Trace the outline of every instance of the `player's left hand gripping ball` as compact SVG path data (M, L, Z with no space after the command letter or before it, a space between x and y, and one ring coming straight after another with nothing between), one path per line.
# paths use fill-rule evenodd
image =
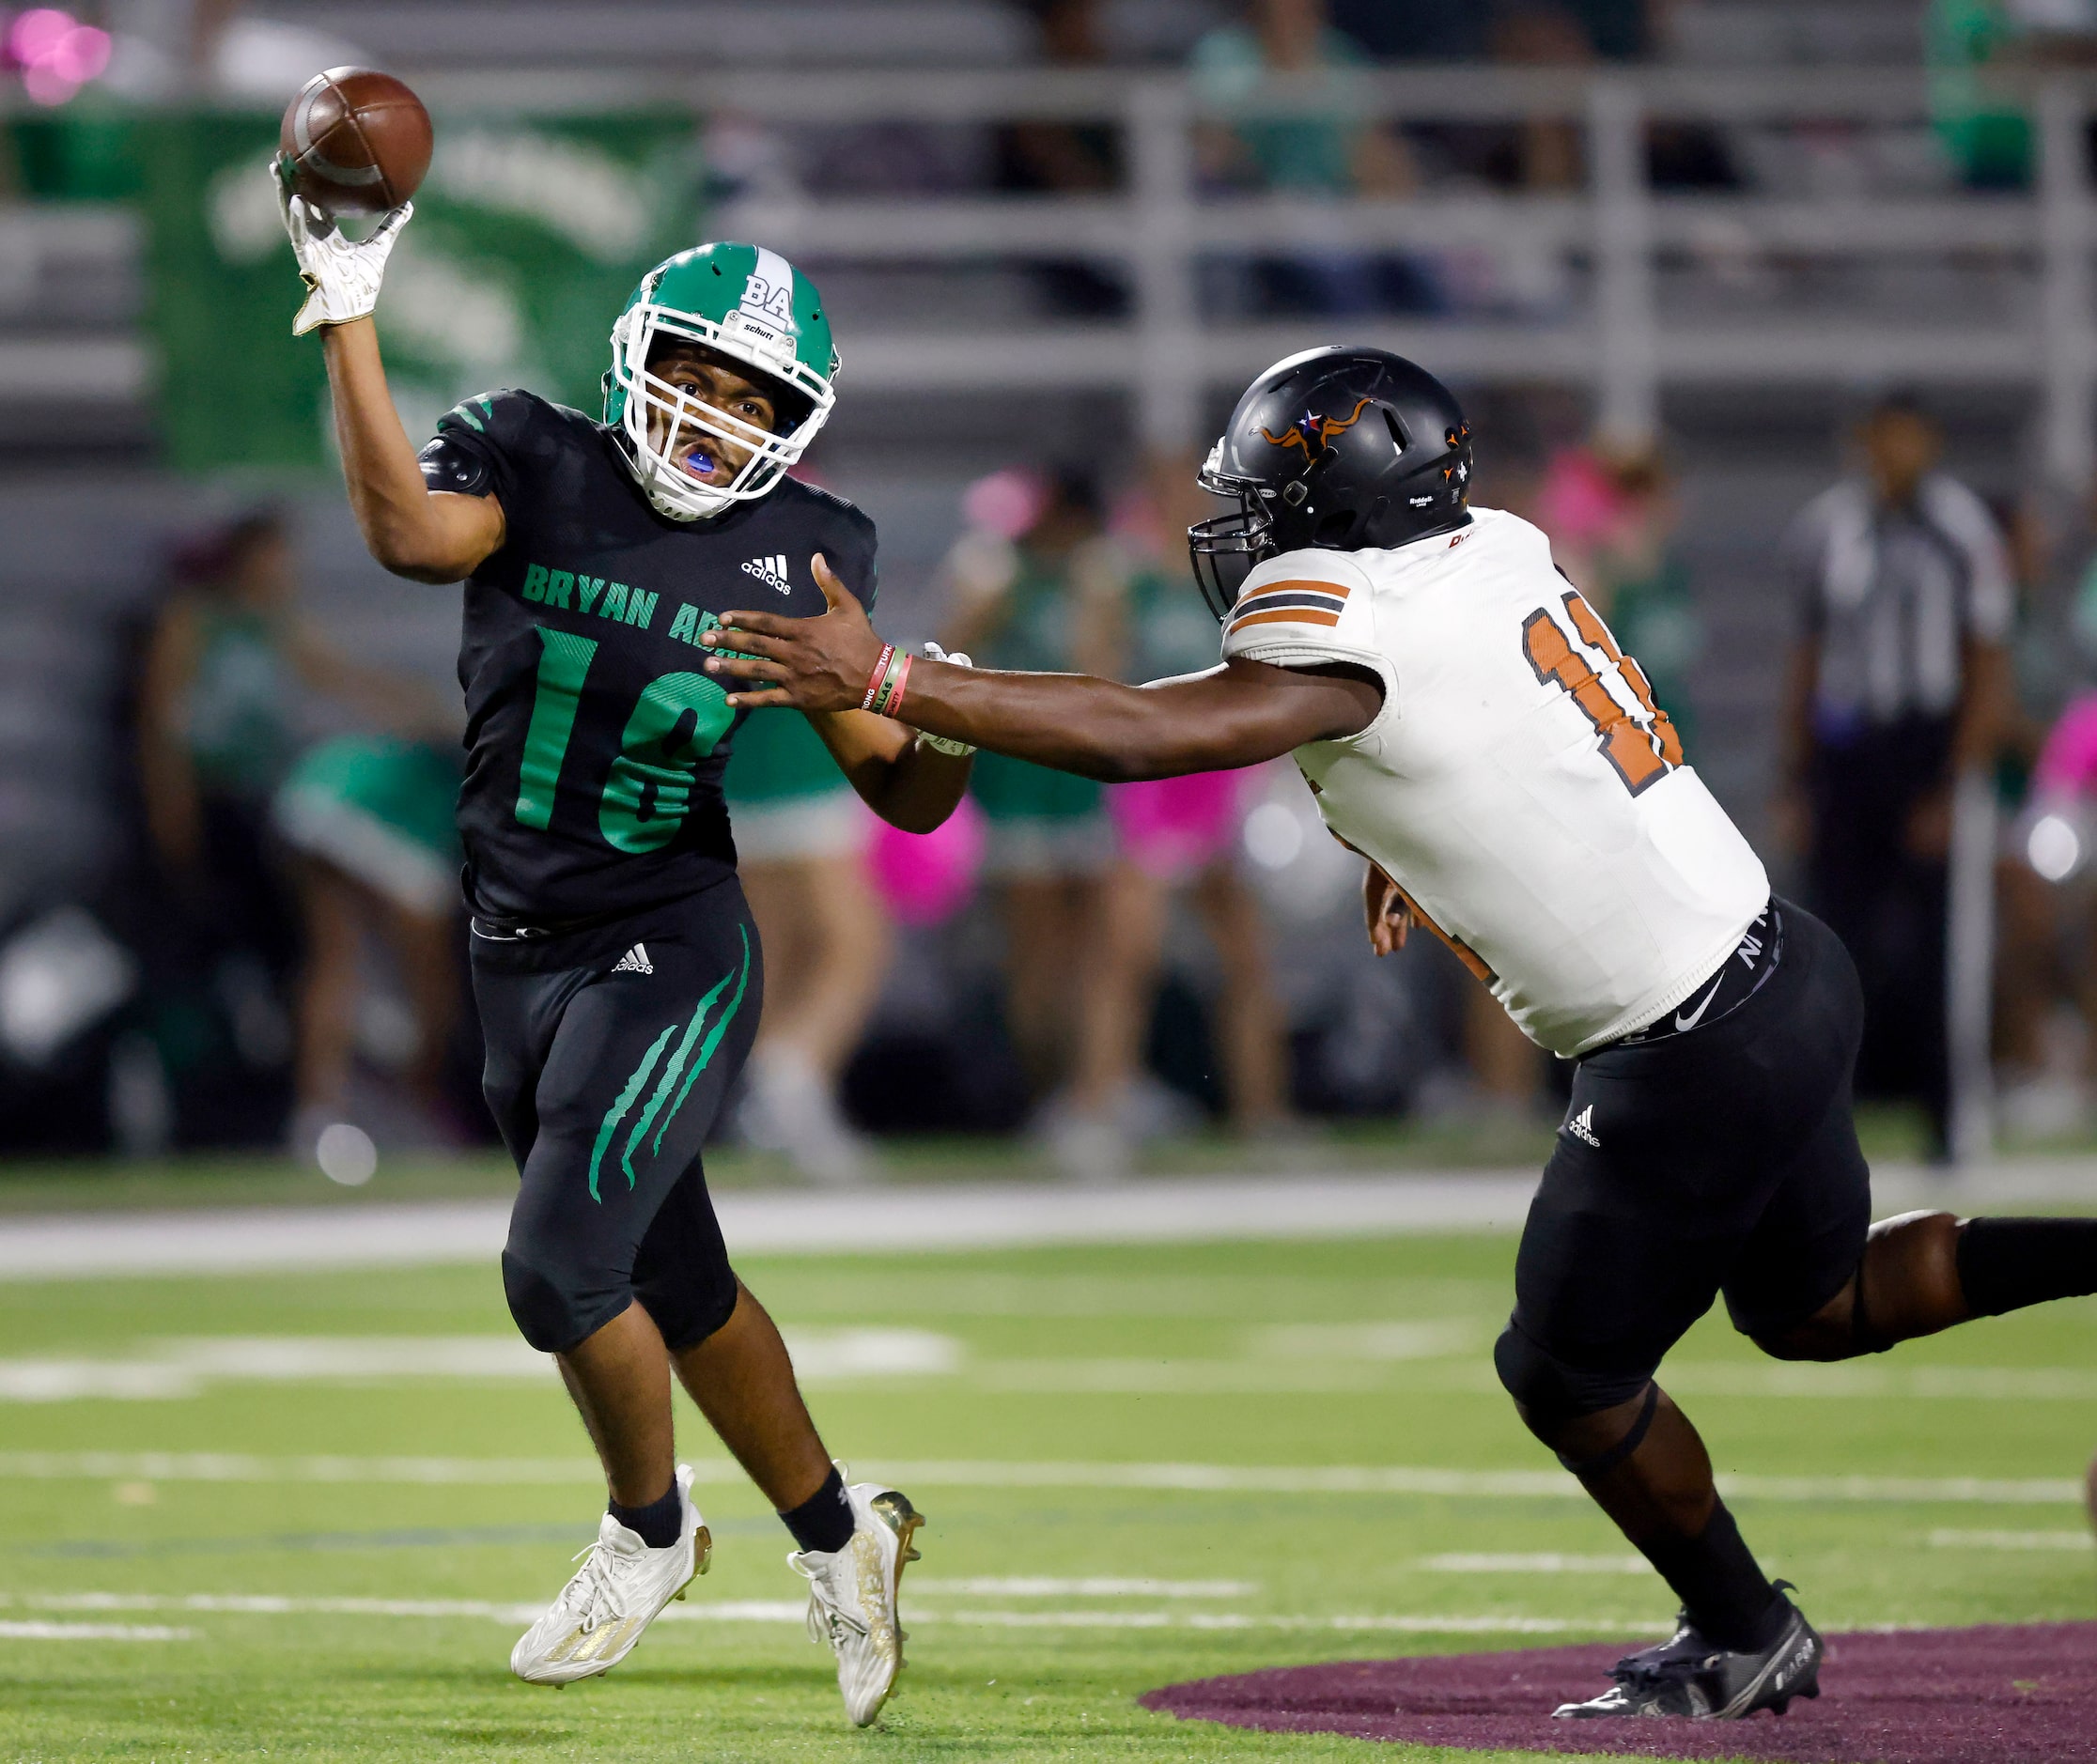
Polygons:
M271 172L280 209L308 296L293 321L293 335L301 335L316 328L369 317L375 310L386 262L399 233L413 212L412 202L404 202L388 211L371 236L358 242L343 235L333 216L287 188L278 162L272 162Z

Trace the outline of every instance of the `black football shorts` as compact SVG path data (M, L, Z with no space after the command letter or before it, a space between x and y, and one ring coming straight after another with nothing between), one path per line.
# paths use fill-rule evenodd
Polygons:
M537 936L475 921L472 937L474 987L487 1049L483 1091L521 1176L502 1265L510 1309L526 1339L544 1352L566 1351L641 1300L674 1350L690 1346L720 1328L735 1307L737 1287L704 1179L700 1151L751 1048L761 1010L763 984L760 942L738 885L732 877L687 899L630 918Z
M1851 1118L1851 1080L1864 1014L1856 971L1841 941L1821 922L1790 902L1773 902L1782 942L1778 965L1750 998L1718 1020L1643 1044L1614 1043L1579 1060L1566 1119L1530 1212L1518 1252L1512 1333L1554 1362L1586 1413L1638 1396L1670 1349L1722 1292L1736 1329L1752 1337L1775 1337L1813 1315L1843 1287L1860 1262L1870 1218L1869 1173Z

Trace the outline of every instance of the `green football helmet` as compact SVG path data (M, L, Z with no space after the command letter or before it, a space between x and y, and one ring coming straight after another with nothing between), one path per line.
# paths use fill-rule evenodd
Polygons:
M613 365L604 381L604 422L624 434L631 470L655 508L675 519L703 518L768 494L806 449L832 409L839 363L818 290L783 257L764 247L739 242L711 242L673 255L649 271L635 290L612 331ZM660 339L701 344L755 371L777 385L780 429L770 433L698 400L693 395L648 372L648 363ZM694 430L753 449L749 461L726 484L705 484L673 456L688 449ZM665 418L665 445L659 450L648 438L651 411Z

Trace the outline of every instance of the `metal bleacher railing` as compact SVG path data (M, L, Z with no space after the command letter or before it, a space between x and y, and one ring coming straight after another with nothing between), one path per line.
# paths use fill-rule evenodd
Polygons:
M1724 73L1433 69L1364 75L1345 89L1355 111L1425 124L1569 121L1584 133L1588 186L1562 194L1467 193L1380 201L1198 193L1194 173L1193 127L1212 116L1186 80L1076 73L740 77L704 84L699 101L784 122L1064 120L1119 124L1127 147L1128 188L1123 196L747 201L714 224L826 256L913 260L1091 255L1121 257L1133 271L1133 319L1120 327L1044 326L1001 333L855 335L850 369L856 387L954 390L991 386L1133 388L1137 426L1146 441L1178 447L1195 440L1204 391L1232 388L1303 341L1305 323L1205 324L1194 290L1203 254L1375 248L1423 250L1516 240L1583 264L1587 299L1551 318L1347 320L1347 329L1471 380L1564 380L1591 387L1600 422L1626 436L1653 431L1663 387L1886 382L2012 385L2037 393L2042 456L2060 483L2087 484L2097 450L2097 314L2091 303L2092 222L2084 135L2097 85L2062 76L2006 91L2035 116L2038 170L2033 193L1904 194L1658 193L1648 184L1644 147L1649 122L1855 130L1924 125L1928 100L1921 71L1776 69ZM1718 237L1733 251L1820 258L1987 257L2011 265L2021 289L2006 315L1885 317L1681 310L1663 296L1659 266ZM1334 90L1324 82L1272 80L1226 118L1330 115Z
M1546 314L1348 319L1347 332L1421 357L1458 379L1561 381L1590 387L1601 423L1625 436L1653 431L1664 388L1887 382L2020 387L2035 393L2041 457L2058 482L2087 484L2097 457L2097 312L2092 311L2092 221L2084 130L2097 104L2097 82L2061 74L2004 89L2034 116L2038 171L2030 193L1655 193L1645 173L1646 128L1654 121L1760 130L1919 130L1930 114L1920 70L1581 70L1433 68L1350 75L1342 92L1326 79L1272 79L1220 115L1182 76L1082 70L749 72L652 81L588 73L433 74L420 84L435 109L532 114L674 104L759 118L768 126L979 125L1053 119L1118 129L1128 173L1125 191L1101 195L757 196L716 207L707 226L799 255L873 265L1097 257L1126 263L1133 296L1126 322L1073 324L1020 316L1010 326L855 327L847 364L855 391L1127 390L1135 430L1147 443L1182 448L1197 439L1202 401L1302 344L1306 323L1205 318L1197 282L1203 259L1254 252L1437 251L1515 243L1570 265L1578 297ZM1586 187L1560 193L1428 192L1398 201L1205 193L1198 185L1194 139L1202 122L1332 116L1339 101L1351 116L1381 115L1417 124L1572 123L1585 143ZM118 212L16 207L0 221L0 399L138 400L149 382L146 352L122 330L8 319L9 300L53 263L135 264L139 234ZM1988 311L1798 311L1701 302L1663 271L1716 240L1737 255L1889 265L1915 258L1987 263L2012 290Z

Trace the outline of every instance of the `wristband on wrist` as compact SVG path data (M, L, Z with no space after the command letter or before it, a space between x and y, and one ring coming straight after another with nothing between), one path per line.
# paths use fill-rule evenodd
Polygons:
M862 710L873 710L883 681L895 653L893 644L884 644L871 672L862 706Z
M899 650L896 659L892 665L884 694L877 702L878 714L893 719L899 719L913 658L906 652Z
M900 702L902 682L909 671L910 660L909 653L892 646L887 647L885 663L872 688L864 706L878 716L893 717Z

